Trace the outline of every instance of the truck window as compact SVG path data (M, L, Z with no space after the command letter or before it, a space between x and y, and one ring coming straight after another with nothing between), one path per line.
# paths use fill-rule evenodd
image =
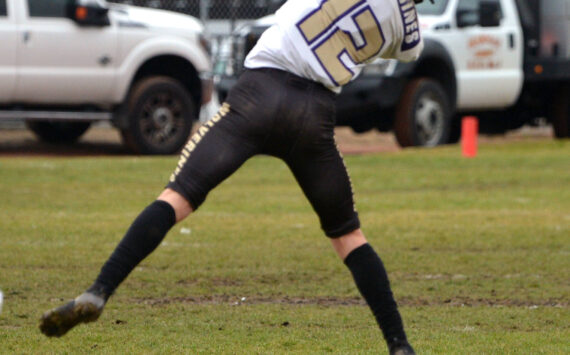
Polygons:
M416 5L416 8L419 14L424 15L439 15L443 14L447 6L448 0L438 0L440 1L435 1L433 4L429 1L425 1L422 3Z
M0 0L0 17L4 17L7 16L7 9L6 0Z
M457 7L457 12L463 12L464 20L469 23L476 24L480 24L479 17L479 7L482 0L460 0ZM500 6L499 0L497 0L497 4L498 2ZM501 19L502 17L502 10L501 12Z
M66 17L67 9L67 5L71 2L68 0L52 0L48 1L44 0L28 0L28 11L30 17Z

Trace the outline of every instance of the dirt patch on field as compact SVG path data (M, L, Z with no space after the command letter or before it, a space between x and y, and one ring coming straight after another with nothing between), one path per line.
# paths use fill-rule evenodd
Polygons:
M397 303L408 306L454 306L458 307L471 306L486 306L491 307L495 306L520 307L568 307L568 301L563 299L530 300L505 299L489 298L479 298L463 297L459 296L459 297L440 299L405 298L399 299Z
M57 145L42 143L20 123L16 122L11 124L3 123L0 127L0 156L117 156L130 154L122 144L120 133L115 129L106 124L96 124L75 144L69 145ZM371 131L359 134L353 132L349 127L338 127L335 132L339 149L344 155L377 153L398 151L402 149L398 145L392 133L383 133L376 131ZM480 136L479 141L484 144L500 143L507 141L540 140L552 138L552 129L548 127L527 127L505 135L497 136Z
M127 155L128 151L124 147L121 141L120 133L116 130L110 127L103 125L92 127L76 144L50 144L41 142L35 137L33 133L27 130L21 125L13 125L8 128L0 129L0 156L88 156Z
M157 306L173 304L220 305L232 305L236 306L243 305L273 304L296 305L346 306L366 306L365 301L359 297L337 298L339 297L315 297L311 298L301 297L290 297L286 296L280 297L255 296L239 297L232 295L213 295L209 296L183 297L139 298L132 299L132 302L146 305ZM550 307L567 308L569 305L567 300L561 299L529 300L482 298L458 297L442 299L428 299L404 297L398 300L398 304L402 306L430 306L471 307L475 306L498 307Z
M386 152L394 152L402 149L397 143L393 134L389 133L382 133L377 131L373 131L357 134L349 128L344 127L340 127L335 130L335 135L339 149L344 155L373 153Z

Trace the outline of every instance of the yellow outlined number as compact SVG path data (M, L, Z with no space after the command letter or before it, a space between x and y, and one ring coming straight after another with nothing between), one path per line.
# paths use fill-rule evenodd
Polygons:
M326 73L335 84L339 86L346 84L351 80L354 74L341 60L341 56L346 53L355 64L362 63L378 54L384 45L385 41L380 25L369 6L365 0L324 0L319 8L312 12L297 24L299 29ZM363 44L357 45L352 35L342 30L337 25L338 21L350 16L360 33Z

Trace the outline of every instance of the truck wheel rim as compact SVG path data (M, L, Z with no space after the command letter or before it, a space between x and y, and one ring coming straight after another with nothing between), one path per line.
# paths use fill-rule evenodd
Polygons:
M417 136L419 141L419 145L428 146L434 146L438 144L442 136L445 125L445 116L441 105L432 94L428 94L421 96L417 103L415 116L415 120Z
M167 144L172 141L176 140L178 133L182 131L184 123L183 106L181 101L169 93L160 93L149 98L143 106L142 115L140 122L141 132L144 138L149 142L156 145L162 145Z

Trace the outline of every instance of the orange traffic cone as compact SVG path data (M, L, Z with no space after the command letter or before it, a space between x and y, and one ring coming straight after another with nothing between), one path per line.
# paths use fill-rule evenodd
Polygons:
M478 119L473 116L467 116L462 119L461 139L462 145L462 150L463 156L471 158L477 156L477 147L478 125Z

